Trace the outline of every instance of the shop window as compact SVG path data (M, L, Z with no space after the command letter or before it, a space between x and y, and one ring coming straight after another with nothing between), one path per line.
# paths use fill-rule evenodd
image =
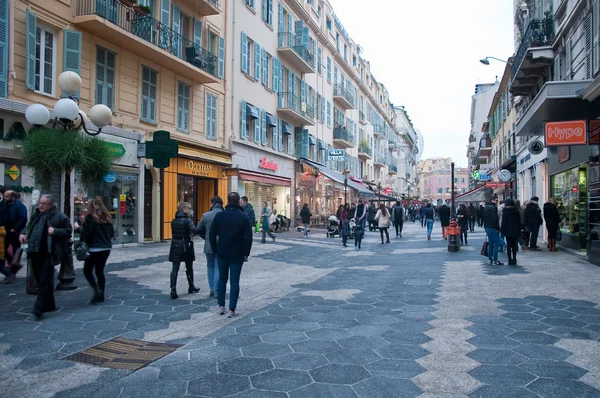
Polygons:
M194 198L195 196L195 183L196 177L192 176L182 175L177 175L177 205L184 202L189 203L192 207L193 211L191 212L195 211L196 206ZM165 218L168 219L172 216L174 217L174 215L165 215ZM192 212L191 216L193 218L194 214Z

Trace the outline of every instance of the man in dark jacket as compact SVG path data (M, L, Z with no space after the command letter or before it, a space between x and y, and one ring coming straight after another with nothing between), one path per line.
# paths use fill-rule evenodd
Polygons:
M468 208L468 213L469 217L468 220L468 224L470 232L474 232L475 223L477 216L477 210L475 206L471 203Z
M239 280L243 264L250 254L252 243L252 232L249 218L240 205L240 198L238 192L233 192L228 195L228 204L223 212L216 213L209 234L209 240L212 252L217 255L219 272L218 302L221 315L225 313L225 297L227 281L231 276L230 287L229 317L237 316L236 308L239 295Z
M525 227L529 230L530 234L529 250L538 251L542 250L537 246L537 244L540 226L544 223L543 222L541 211L538 204L539 198L536 196L531 198L525 210Z
M363 230L365 230L366 226L367 218L367 206L364 204L362 199L358 199L358 205L356 208L354 216L356 224L360 224Z
M38 208L34 213L28 226L22 230L19 239L21 244L28 243L27 253L31 261L33 273L39 289L33 313L38 320L44 312L54 311L56 308L53 290L54 266L65 261L68 253L68 245L72 232L72 228L69 218L56 208L56 200L50 195L46 194L39 197Z
M483 227L483 222L484 206L480 204L478 209L477 210L477 217L478 227Z
M486 205L483 212L483 222L488 240L488 258L490 262L490 265L504 265L498 259L498 250L501 244L500 239L500 226L499 215L497 207L498 199L495 195Z
M12 258L20 248L19 237L19 233L26 227L27 221L27 210L25 205L19 200L16 192L9 190L4 193L4 201L6 202L5 223L6 230L5 247L5 255L6 259L9 263L12 262ZM11 267L12 274L14 275L18 272L18 267ZM8 255L8 247L12 246L12 254Z
M399 201L397 201L395 205L392 209L391 211L392 219L393 220L396 233L396 237L402 237L402 233L404 220L404 210Z
M5 223L7 216L7 203L5 199L4 201L4 196L8 189L4 187L0 188L0 194L3 196L0 196L0 228L5 228L6 233L6 227ZM4 259L0 259L0 273L5 276L4 283L11 283L15 280L14 276L9 269L5 266L6 262ZM4 241L5 242L1 243L5 253L3 257L6 257L7 238L8 237L4 236ZM0 235L0 241L2 238Z
M209 287L209 297L215 297L215 291L218 291L219 272L216 257L212 250L208 237L210 234L212 224L217 213L223 211L223 201L218 195L210 199L211 205L210 211L203 214L197 228L197 232L200 237L205 240L204 247L204 251L207 261L207 272Z
M369 227L369 231L373 231L374 227L375 217L377 213L377 209L375 205L375 202L371 201L369 208L368 206L367 215L367 220Z
M256 219L255 212L252 205L248 202L248 197L246 196L242 196L240 200L240 205L244 210L244 211L248 216L250 219L252 229L253 228L255 227L256 223Z
M446 241L447 237L447 229L450 223L450 207L443 203L441 207L440 205L439 212L439 217L442 230L442 236Z

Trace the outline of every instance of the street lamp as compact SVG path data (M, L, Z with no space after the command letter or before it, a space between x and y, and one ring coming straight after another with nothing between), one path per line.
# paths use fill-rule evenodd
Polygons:
M348 169L344 169L343 173L344 177L344 204L347 204L348 202L347 197L347 193L348 177L349 171Z
M485 65L490 65L490 64L489 60L491 59L499 61L507 64L512 65L512 62L498 58L489 56L486 57L480 60L480 62Z
M91 136L95 136L101 133L102 128L110 124L112 120L112 111L106 105L100 104L95 105L91 108L89 118L94 125L99 129L96 131L88 130L85 122L87 118L86 114L80 109L78 104L79 100L74 96L81 88L82 83L81 78L77 73L70 71L66 71L61 74L58 79L58 84L63 93L68 96L57 101L54 107L54 113L53 128L57 127L66 130L72 130L83 129L85 133ZM25 116L27 121L32 125L38 127L46 125L51 119L49 110L44 105L38 104L32 104L26 109Z

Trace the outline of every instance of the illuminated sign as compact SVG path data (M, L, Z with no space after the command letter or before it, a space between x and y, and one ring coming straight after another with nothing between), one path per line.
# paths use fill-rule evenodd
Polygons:
M278 169L278 165L276 162L272 161L268 161L266 157L262 157L260 160L259 165L258 167L264 169L272 171L277 171Z

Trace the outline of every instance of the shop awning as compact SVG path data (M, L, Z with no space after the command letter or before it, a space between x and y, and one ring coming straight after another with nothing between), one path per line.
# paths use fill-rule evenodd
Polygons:
M249 116L255 119L259 119L259 109L251 105L247 104L246 112L247 116Z
M289 124L285 122L282 122L282 133L285 134L291 135L292 133L291 128Z
M238 171L238 178L242 180L247 181L257 182L263 184L280 186L291 187L291 181L290 179L274 176L267 175L253 172L245 171Z
M313 135L309 135L309 145L316 145L316 139Z
M320 164L305 158L300 158L301 163L305 163L317 170L322 174L328 178L340 184L344 185L344 175L328 168ZM371 194L372 192L364 187L360 185L348 178L347 181L347 186L358 191L361 197L364 194Z
M321 150L326 150L327 148L323 141L319 139L318 142L318 149Z
M516 129L518 136L540 136L544 135L545 127L545 123L549 121L583 120L588 119L595 114L594 109L594 105L588 101L584 101L581 97L581 93L592 83L592 80L582 80L578 81L551 81L546 83L527 109L519 121L517 122Z
M266 115L268 125L273 127L277 127L277 118L274 116L268 113Z
M455 202L460 203L484 203L488 201L492 196L494 191L493 188L485 185L479 187L460 195L455 196Z

